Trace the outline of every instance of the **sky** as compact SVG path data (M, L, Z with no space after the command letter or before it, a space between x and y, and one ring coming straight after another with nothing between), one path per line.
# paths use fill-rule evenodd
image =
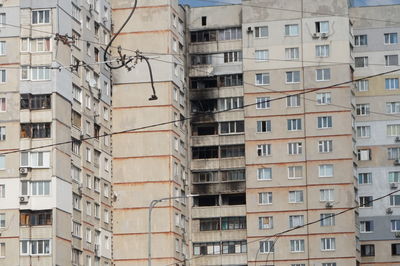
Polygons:
M202 6L219 5L224 4L221 2L237 3L242 1L238 0L209 0L209 2L206 1L208 0L180 0L178 1L182 4L187 4L191 6ZM400 0L353 0L354 6L364 6L381 5L396 4L400 4Z

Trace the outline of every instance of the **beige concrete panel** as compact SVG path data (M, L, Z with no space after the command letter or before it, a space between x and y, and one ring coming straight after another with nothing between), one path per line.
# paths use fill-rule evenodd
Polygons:
M369 256L361 257L363 265L387 265L387 263L389 263L388 265L395 265L399 263L399 260L397 256L392 256L391 251L391 244L397 243L396 241L392 241L388 240L389 241L362 241L361 244L364 245L371 244L375 245L375 256ZM390 264L391 261L394 264Z
M306 119L307 133L308 136L322 136L331 135L329 136L348 134L353 134L351 126L352 123L351 118L351 111L340 111L338 112L333 112L319 113L311 114L307 115ZM322 116L332 116L332 128L320 129L317 128L318 117Z
M351 183L354 181L353 172L353 163L351 159L346 160L329 160L325 161L321 160L310 162L309 160L308 165L307 171L308 175L308 182L312 184L343 183ZM318 167L322 164L333 164L334 169L333 170L333 177L319 177L319 171Z
M20 123L18 122L4 122L0 125L6 127L6 132L8 132L8 134L6 136L6 141L1 141L0 144L0 148L1 150L8 149L13 149L19 146L19 135L17 132L19 132L20 128ZM15 134L10 134L10 132L16 132Z
M354 7L349 9L350 17L379 18L384 17L384 20L380 20L374 21L363 19L354 19L353 23L355 28L361 28L359 29L368 28L376 28L389 27L393 27L392 21L396 19L400 10L398 5L382 5L384 6L362 7Z
M39 54L32 54L31 57L31 62L30 62L32 66L39 66L46 65L50 65L52 61L52 53L41 53Z
M1 56L0 57L0 64L4 64L15 63L19 61L19 53L20 49L19 48L20 42L19 38L2 38L1 41L5 41L6 43L6 54Z
M216 116L217 121L235 121L244 120L244 115L243 110L239 109L238 110L234 110L226 112L218 113Z
M220 231L212 231L204 232L204 231L197 233L193 233L192 238L192 242L211 242L226 241L239 240L246 239L247 235L245 230L224 230Z
M19 262L20 264L18 265L23 265L42 266L52 266L53 264L53 257L49 255L47 256L21 256ZM52 245L54 244L53 242ZM66 253L66 250L65 251Z
M56 149L54 153L52 153L51 163L53 174L60 178L69 182L71 181L71 161L69 156L63 152Z
M4 210L0 210L0 213L5 214L5 227L0 229L0 242L2 242L1 236L2 237L6 238L9 237L14 237L19 235L19 219L20 219L18 210L6 210L2 209Z
M120 147L114 150L114 158L123 157L131 157L154 156L164 156L170 154L172 150L172 146L173 140L171 133L159 132L153 132L155 133L122 134L116 137L113 137L113 141L114 147Z
M5 167L7 167L3 170L0 170L0 178L9 178L14 176L19 176L19 164L16 165L15 162L19 162L20 160L20 154L16 153L10 153L5 156Z
M243 265L247 263L247 256L246 252L241 254L228 254L230 255L225 254L210 256L204 256L194 260L192 265L228 265L243 264Z
M170 179L172 175L172 168L170 158L162 158L152 157L148 158L134 159L113 160L113 183L130 182L139 182L148 181L163 180L165 181Z
M193 8L190 9L189 19L188 24L191 30L200 29L205 28L201 24L201 18L205 15L207 18L207 28L225 28L239 26L242 24L241 19L242 5L232 5L230 6L224 6L224 8L203 7ZM225 19L221 20L222 16Z
M193 207L191 211L192 213L192 219L199 218L221 217L228 216L244 216L246 213L246 206L220 206L218 207Z
M364 168L385 167L393 167L394 163L394 160L388 160L388 151L387 149L391 147L399 147L395 144L394 144L390 146L373 146L365 147L361 146L356 148L361 149L371 149L371 154L372 160L362 161L357 161L357 164L359 168Z
M316 232L330 234L344 232L348 232L348 233L356 231L355 224L355 216L354 212L349 211L349 212L339 215L335 217L335 226L322 226L318 223L309 226L310 232ZM309 211L309 222L320 220L321 218L320 214L325 213L337 213L340 211L338 210L323 209L316 211ZM336 236L331 236L334 237Z
M30 239L28 238L37 239L48 239L52 238L53 233L52 226L37 226L30 228L27 226L21 226L20 231L20 235L21 239Z
M318 258L330 258L334 259L337 257L349 257L354 256L354 247L356 246L355 239L355 234L328 234L324 235L313 235L309 237L309 243L310 247L316 247L310 249L310 256ZM335 238L336 247L334 251L321 251L321 238Z
M309 201L308 205L310 209L318 208L319 209L325 209L326 201L320 201L320 189L334 189L334 201L332 201L333 208L346 208L350 206L355 206L355 197L354 193L353 184L347 185L337 185L329 184L327 185L313 186L308 188L308 195Z
M390 120L396 120L399 118L394 115L384 115L387 113L386 108L386 103L398 101L400 99L399 94L393 91L393 95L379 95L357 96L356 100L356 104L370 104L370 110L373 112L366 116L356 116L357 122L366 121L374 121L381 120L385 121Z
M348 136L338 136L328 137L308 138L306 142L307 147L307 160L332 160L342 158L352 158L353 154L353 150L348 148L352 146L352 135ZM332 140L332 152L323 153L319 152L319 141L323 141L326 140Z
M237 135L221 136L217 135L213 136L203 136L197 137L193 136L192 139L192 145L197 147L198 146L204 146L223 145L244 144L244 134L235 134Z

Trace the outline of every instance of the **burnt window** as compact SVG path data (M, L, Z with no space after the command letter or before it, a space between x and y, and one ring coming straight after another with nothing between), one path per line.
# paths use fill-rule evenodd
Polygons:
M195 159L201 159L214 158L218 158L218 146L206 146L204 147L193 147L192 150L192 158Z
M361 256L375 256L375 251L374 246L373 244L369 244L367 245L361 245Z
M94 136L98 141L100 134L100 127L101 129L100 125L96 124L94 124Z
M52 223L52 211L50 210L45 210L43 211L21 211L20 216L20 225L23 226L34 226L47 225L51 225Z
M200 112L211 112L216 111L218 107L218 103L216 99L208 99L206 100L202 100L192 101L192 111L193 113Z
M51 123L33 123L29 124L21 124L21 128L20 135L21 138L50 138L51 136Z
M242 157L245 155L245 146L243 145L228 145L226 146L221 146L221 158Z
M208 172L193 172L193 183L208 183L217 182L218 180L218 172L216 171L212 171Z
M207 24L207 17L206 16L202 16L201 20L202 22L202 26L206 26Z
M220 230L220 218L210 218L206 219L200 219L199 224L200 222L200 231L209 231Z
M218 124L216 123L212 123L214 124L203 124L195 125L193 126L193 130L192 132L194 136L198 136L213 135L217 135L218 133Z
M195 207L210 206L219 206L219 196L217 195L208 195L206 196L202 196L194 197L194 205Z
M234 169L236 170L231 170L221 171L221 177L222 181L244 181L245 179L245 169Z
M195 78L192 78L190 79L191 89L201 89L212 88L216 88L218 83L217 81L217 77L199 77Z
M241 193L239 194L225 194L221 196L222 198L222 205L245 205L246 203L246 198L245 194Z
M396 256L400 255L400 243L395 243L391 245L392 255L396 255Z
M25 94L21 94L20 103L20 108L23 109L37 110L42 109L47 109L51 108L51 95L49 94L39 95Z
M215 30L211 30L209 31L201 31L191 32L191 41L192 43L201 42L205 42L216 41L216 36L217 34Z

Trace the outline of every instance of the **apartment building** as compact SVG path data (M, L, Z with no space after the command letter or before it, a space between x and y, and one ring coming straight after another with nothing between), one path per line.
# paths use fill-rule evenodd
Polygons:
M400 263L400 243L399 236L400 214L398 210L400 194L397 193L389 197L372 203L367 202L398 189L399 177L399 125L399 73L397 72L371 78L363 79L365 77L397 69L400 50L398 39L400 32L399 26L391 21L396 21L400 6L396 5L387 6L354 8L350 10L350 17L379 18L379 20L365 19L355 20L354 27L354 34L355 78L360 79L356 84L356 121L357 139L359 198L361 203L368 203L359 210L360 218L361 261L363 265L394 265Z
M1 143L0 204L0 265L111 265L111 149L109 137L99 138L104 134L110 133L110 117L111 91L110 72L104 65L99 63L102 52L101 45L108 42L110 31L110 7L107 1L2 1L0 9L1 27L0 39L1 53L0 61L1 81ZM63 145L54 145L61 142L68 143ZM74 38L62 38L67 35Z
M184 119L187 115L187 91L185 77L185 17L183 8L176 1L165 0L163 1L140 1L132 18L115 41L114 46L121 45L127 55L134 55L137 49L146 56L151 58L150 62L154 77L154 85L158 99L151 97L153 93L150 81L149 71L146 62L139 62L131 72L126 67L113 71L113 131L128 131L122 134L113 135L113 189L115 196L113 219L113 257L115 265L143 265L147 263L148 255L148 209L153 200L167 199L159 203L153 208L151 228L152 232L151 255L153 265L182 265L188 256L188 216L188 203L191 199L184 198L188 194L187 175L189 169L187 152L189 123ZM119 29L132 10L131 1L114 0L112 4L114 29ZM163 123L167 121L175 122L133 131L128 130Z

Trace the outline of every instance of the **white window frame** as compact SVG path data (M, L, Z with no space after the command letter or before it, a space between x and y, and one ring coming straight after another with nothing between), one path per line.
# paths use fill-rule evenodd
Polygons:
M304 252L305 248L305 243L304 239L297 239L295 240L290 240L290 250L293 254L294 253Z
M317 93L316 95L317 105L328 105L332 103L331 92L324 92L322 93Z
M271 205L273 202L273 196L272 192L261 192L259 193L258 194L258 205Z
M335 238L321 238L321 251L335 251L336 249L336 242Z
M288 179L299 179L303 178L303 166L288 166ZM296 176L297 171L298 172L301 172L301 176ZM298 170L299 169L301 170Z
M270 107L270 97L257 97L256 100L256 109L269 109Z
M318 176L321 178L333 177L334 175L334 168L333 164L323 164L318 166Z
M257 171L257 180L262 181L268 180L272 180L272 168L258 168Z
M269 60L269 50L267 49L263 50L256 50L255 53L255 58L256 62L265 62Z
M331 73L330 68L325 68L323 69L317 69L315 70L316 76L316 81L318 82L325 81L329 81L331 78Z
M255 84L256 86L260 86L269 85L270 83L270 74L268 73L257 73L255 76Z

